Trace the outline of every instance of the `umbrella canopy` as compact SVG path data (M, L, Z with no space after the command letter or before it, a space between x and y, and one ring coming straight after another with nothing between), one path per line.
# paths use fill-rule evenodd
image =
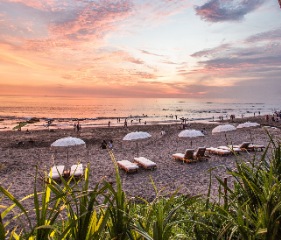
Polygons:
M152 136L148 133L146 132L142 132L141 131L137 132L132 132L127 134L123 139L124 140L128 141L132 141L136 140L145 139L150 137Z
M236 130L236 127L230 124L226 124L222 125L219 125L212 130L212 134L220 133L224 133L230 131Z
M192 129L187 129L189 130L184 130L179 133L178 136L182 138L193 138L203 136L205 136L201 131Z
M68 164L69 158L69 154L68 152L69 148L74 147L86 147L86 144L82 139L73 137L65 137L57 140L51 144L51 148L58 149L58 148L62 149L66 148L67 150L67 166Z
M260 126L260 124L255 122L244 122L246 123L242 123L237 126L237 128L242 128L255 127Z
M143 140L144 140L151 137L151 135L149 133L145 132L138 131L136 132L132 132L127 134L123 139L123 140L128 141L135 141L136 143L137 155L139 152L138 141Z
M73 137L64 137L66 138L62 138L57 140L51 144L51 147L66 147L79 146L83 145L85 146L86 144L82 139Z
M198 137L205 136L201 131L192 129L189 129L181 131L178 135L178 137L183 138L194 138ZM190 144L192 148L192 145L193 143L191 139Z

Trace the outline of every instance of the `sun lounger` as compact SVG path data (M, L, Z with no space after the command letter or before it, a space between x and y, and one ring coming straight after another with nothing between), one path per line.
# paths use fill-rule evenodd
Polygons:
M232 151L237 152L239 152L249 150L248 148L249 148L250 143L248 142L242 142L241 144L237 145L230 145L226 146L229 147Z
M209 160L207 159L211 157L207 155L205 155L206 149L206 147L198 147L193 154L193 159L200 160L200 161L203 160Z
M120 160L122 161L117 161L118 166L122 169L126 171L127 173L132 172L136 172L138 169L139 168L137 164L135 163L133 163L127 160Z
M238 145L229 145L230 148L238 148L243 151L249 150L248 149L248 148L250 144L250 142L243 142L242 144Z
M179 160L185 162L183 161L190 163L188 162L192 162L194 161L193 157L194 151L194 149L186 149L185 153L184 154L182 153L178 153L172 154L172 156L175 160Z
M172 156L175 160L179 160L184 161L188 163L194 162L196 161L207 160L210 156L205 155L206 149L205 147L200 147L195 150L193 149L186 149L185 154L181 153L178 153L172 154Z
M239 148L243 151L257 151L255 150L259 151L257 150L264 151L262 150L266 147L264 145L252 144L249 142L243 142L242 144L238 145L229 145L234 148Z
M264 145L252 144L250 144L247 149L248 151L252 151L250 150L255 151L260 151L258 150L262 151L264 151L262 150L266 147Z
M213 147L208 147L210 148L205 148L207 149L205 150L211 154L217 154L215 155L225 156L231 154L231 151L226 149L221 149Z
M63 178L63 175L65 167L64 165L56 165L52 167L49 174L49 177L55 180L59 180L62 176Z
M135 158L134 159L134 160L137 164L146 169L155 169L156 167L156 163L144 157L137 157Z
M83 165L81 164L77 164L79 165L72 165L71 168L70 172L70 176L75 176L73 177L78 178L82 176L83 176Z
M218 147L219 149L228 150L232 153L240 154L239 153L243 150L241 148L237 147L235 147L230 145L228 146L220 146Z

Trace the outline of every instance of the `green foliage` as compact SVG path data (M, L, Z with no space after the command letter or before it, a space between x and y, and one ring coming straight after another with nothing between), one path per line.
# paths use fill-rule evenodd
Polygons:
M251 162L237 162L235 171L229 171L230 175L236 179L233 189L227 188L229 194L227 197L228 205L226 209L221 206L217 206L216 210L216 214L220 214L221 218L221 227L219 231L219 239L278 239L281 235L281 226L280 222L281 214L281 198L280 165L281 161L280 154L280 144L273 144L273 141L271 145L273 148L272 153L269 152L269 146L258 161L254 158ZM219 179L221 185L223 185L223 181ZM265 156L273 156L269 159Z

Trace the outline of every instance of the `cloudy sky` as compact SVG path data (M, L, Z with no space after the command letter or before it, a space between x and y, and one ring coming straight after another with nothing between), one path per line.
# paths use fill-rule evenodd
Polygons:
M143 0L0 0L0 95L69 96L120 97L176 97L209 99L233 97L239 99L281 99L281 10L277 0Z

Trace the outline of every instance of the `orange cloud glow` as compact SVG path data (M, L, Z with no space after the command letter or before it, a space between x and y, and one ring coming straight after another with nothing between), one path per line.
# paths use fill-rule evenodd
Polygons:
M82 1L71 0L67 1L55 0L38 1L32 0L2 0L0 4L0 95L70 96L119 97L206 97L215 95L216 88L240 89L249 81L264 81L269 78L277 81L280 75L281 47L281 26L272 21L273 30L264 25L275 13L265 12L271 9L272 0L267 3L254 0L255 4L249 4L243 8L243 14L234 9L230 12L234 15L230 18L223 13L224 7L219 0L211 0L201 6L194 7L190 0L104 0ZM249 28L253 23L265 26L258 31ZM247 21L245 25L235 22L237 19ZM244 17L251 12L251 18L247 19ZM235 1L230 0L231 7Z

